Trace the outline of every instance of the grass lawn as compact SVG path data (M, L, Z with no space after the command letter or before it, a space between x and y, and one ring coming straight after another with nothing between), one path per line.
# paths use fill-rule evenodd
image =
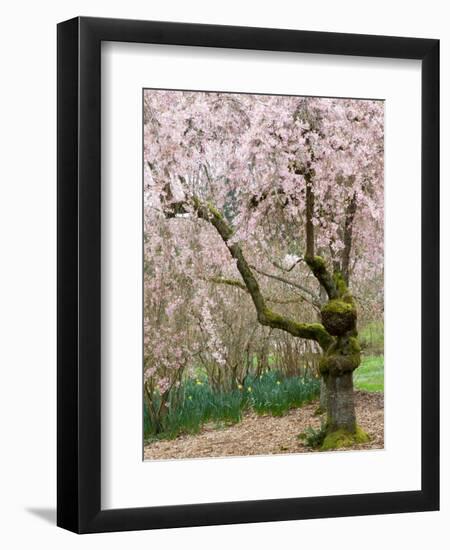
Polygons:
M355 388L361 390L372 392L379 392L384 391L384 356L367 356L362 358L361 366L354 372L354 380Z

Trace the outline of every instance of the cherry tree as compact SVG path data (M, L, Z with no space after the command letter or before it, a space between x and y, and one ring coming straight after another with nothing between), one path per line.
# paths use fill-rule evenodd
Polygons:
M194 302L201 306L205 281L241 289L261 325L315 342L321 351L320 370L326 390L327 421L324 448L368 439L356 422L353 389L353 371L361 364L357 327L358 297L353 291L358 282L379 277L383 267L383 105L381 101L219 93L159 91L147 90L144 95L144 173L145 215L151 236L151 220L163 218L171 228L166 237L166 245L176 248L176 260L169 262L173 269L170 280L180 273L189 279ZM269 282L295 291L305 303L302 312L308 319L297 319L295 309L268 294ZM195 236L195 246L186 240L186 235ZM176 308L176 300L166 307Z

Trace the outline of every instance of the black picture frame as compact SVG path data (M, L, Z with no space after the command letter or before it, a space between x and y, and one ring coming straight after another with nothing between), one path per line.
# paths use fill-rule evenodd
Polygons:
M57 131L58 153L58 231L57 392L57 522L59 526L78 533L86 533L271 521L439 510L439 40L425 39L179 23L78 17L59 24L57 29L58 51L58 122ZM101 423L100 406L101 384L101 296L100 169L101 163L100 130L101 126L100 53L102 41L110 41L229 48L422 60L422 175L422 234L421 405L421 490L414 491L214 503L101 510Z

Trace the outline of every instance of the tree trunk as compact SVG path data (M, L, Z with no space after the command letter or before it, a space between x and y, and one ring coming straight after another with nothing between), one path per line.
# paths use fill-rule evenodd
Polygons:
M350 446L356 443L365 443L370 439L362 429L358 427L356 421L353 386L353 371L361 364L360 347L356 325L357 318L356 305L344 282L340 287L340 297L329 300L321 309L322 322L326 329L335 339L320 360L319 368L326 386L327 417L324 441L322 445L322 450L326 450L343 447Z
M351 433L356 433L356 420L354 403L353 384L353 374L351 371L338 376L331 374L325 376L325 382L327 390L327 431L331 432L339 430L344 430Z

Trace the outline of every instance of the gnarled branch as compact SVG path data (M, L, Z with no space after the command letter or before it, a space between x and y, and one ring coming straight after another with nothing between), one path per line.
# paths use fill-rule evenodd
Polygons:
M193 204L199 218L206 220L213 225L224 242L228 249L231 255L236 261L237 268L250 295L256 309L258 321L263 325L286 331L294 336L317 341L323 349L327 349L332 342L332 338L323 326L319 323L300 323L271 311L268 307L260 289L258 282L245 258L239 243L229 243L234 232L217 209L211 205L202 203L199 199L194 198Z

